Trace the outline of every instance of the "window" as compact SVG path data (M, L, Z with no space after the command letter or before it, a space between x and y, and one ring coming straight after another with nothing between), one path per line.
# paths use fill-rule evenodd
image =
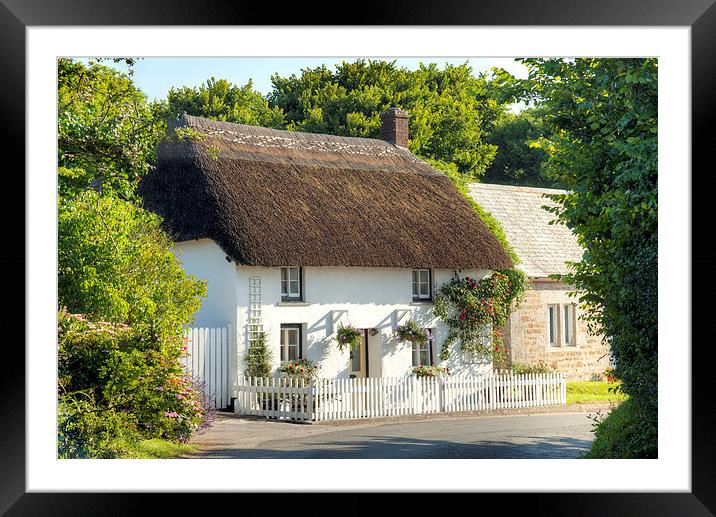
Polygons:
M302 274L302 269L299 267L281 267L281 295L282 301L302 301L302 284L301 280Z
M575 319L575 305L573 304L563 305L564 315L564 341L565 345L570 346L576 345L575 334L575 329L574 325Z
M425 300L431 300L431 269L417 269L412 271L412 287L413 299L414 301Z
M412 364L414 367L422 365L425 366L432 366L432 355L433 329L425 329L428 331L429 337L428 341L424 343L412 343Z
M281 361L286 361L301 358L302 354L301 345L301 324L283 324L281 327L280 349Z
M549 305L548 308L548 334L549 332L548 341L550 346L559 346L558 336L559 326L559 305Z

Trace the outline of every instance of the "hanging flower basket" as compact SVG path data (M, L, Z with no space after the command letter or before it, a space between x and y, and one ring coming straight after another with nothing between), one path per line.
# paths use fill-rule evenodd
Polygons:
M358 348L360 344L361 331L351 325L344 326L341 324L338 329L336 339L338 348L341 352L347 347Z
M430 336L427 330L422 328L413 320L410 320L402 325L396 326L396 332L400 339L404 341L408 341L421 344L427 342Z

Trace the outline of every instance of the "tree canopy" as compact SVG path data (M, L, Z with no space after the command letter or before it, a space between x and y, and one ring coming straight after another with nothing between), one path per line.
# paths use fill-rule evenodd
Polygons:
M288 129L351 136L380 138L380 114L389 107L398 107L409 112L410 150L420 156L455 164L460 172L477 178L482 175L494 156L496 148L485 141L485 134L505 107L493 95L490 81L482 75L475 76L468 65L446 65L442 70L435 64L422 65L414 71L399 67L392 61L358 60L350 63L345 62L330 70L324 66L313 69L304 69L300 76L281 77L277 74L272 77L273 88L268 97L270 105L281 108L285 113Z
M164 124L155 116L153 107L147 102L146 97L134 84L130 76L102 64L97 59L86 63L62 57L58 62L58 172L59 192L61 196L74 196L88 189L113 191L125 199L131 197L137 180L151 170L150 161L154 155L157 142L164 134Z
M541 121L542 113L534 109L525 109L518 113L506 113L498 118L491 131L487 134L486 141L498 148L495 158L488 168L482 180L487 183L505 184L540 187L559 187L560 185L543 174L543 164L547 156L546 152L536 144L541 137L545 136L546 130Z
M658 205L657 196L657 106L658 67L656 59L590 59L569 60L555 59L523 59L530 72L527 80L510 82L522 89L524 97L537 101L549 132L539 142L548 156L546 166L548 177L564 185L570 193L553 197L560 205L553 210L560 222L570 227L586 250L584 257L564 279L578 287L592 327L602 331L609 339L617 375L623 382L623 390L630 395L630 407L636 419L618 453L643 457L655 457L657 453L657 331L658 327L657 238Z
M216 79L212 77L198 87L191 87L171 88L168 93L166 102L162 104L161 112L164 117L170 119L175 119L184 112L192 115L230 122L274 128L285 128L283 111L276 107L270 107L267 100L258 92L254 90L251 80L244 86L234 85L224 79Z

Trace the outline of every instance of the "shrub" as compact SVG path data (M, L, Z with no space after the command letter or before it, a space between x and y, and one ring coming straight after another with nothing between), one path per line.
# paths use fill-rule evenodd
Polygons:
M193 386L191 378L183 372L181 358L186 351L181 338L160 342L143 327L138 329L121 323L91 322L81 315L70 314L63 310L58 313L58 385L60 405L58 446L61 457L112 457L118 453L110 444L137 438L160 438L180 442L186 442L195 430L203 424L206 414L201 392Z
M440 357L443 361L449 358L452 348L459 342L463 351L476 353L481 356L499 361L504 360L501 336L496 328L505 323L512 309L521 298L526 284L524 274L516 270L494 271L489 277L477 280L468 276L461 278L457 276L442 286L434 301L434 312L449 328L447 337L441 347Z
M630 399L628 399L612 410L607 417L602 420L595 418L594 431L595 439L590 450L586 454L585 458L658 458L657 447L658 440L657 427L652 422L648 415L643 414L646 410L639 404Z
M245 373L245 377L258 377L263 378L270 377L272 373L272 365L271 354L266 344L266 335L262 331L257 337L257 339L250 342L245 360L247 367Z
M58 457L62 459L71 458L113 458L122 454L126 448L122 444L137 440L139 435L134 421L129 414L109 408L98 406L91 397L85 394L78 394L74 396L60 396L58 407Z

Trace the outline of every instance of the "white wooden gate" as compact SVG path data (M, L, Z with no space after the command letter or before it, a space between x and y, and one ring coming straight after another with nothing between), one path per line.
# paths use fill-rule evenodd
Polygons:
M216 408L223 409L229 406L230 402L229 393L230 381L229 376L230 354L230 333L228 327L210 328L198 327L200 328L190 328L185 331L186 344L188 348L184 363L185 369L196 380L203 381L208 392L214 402Z

